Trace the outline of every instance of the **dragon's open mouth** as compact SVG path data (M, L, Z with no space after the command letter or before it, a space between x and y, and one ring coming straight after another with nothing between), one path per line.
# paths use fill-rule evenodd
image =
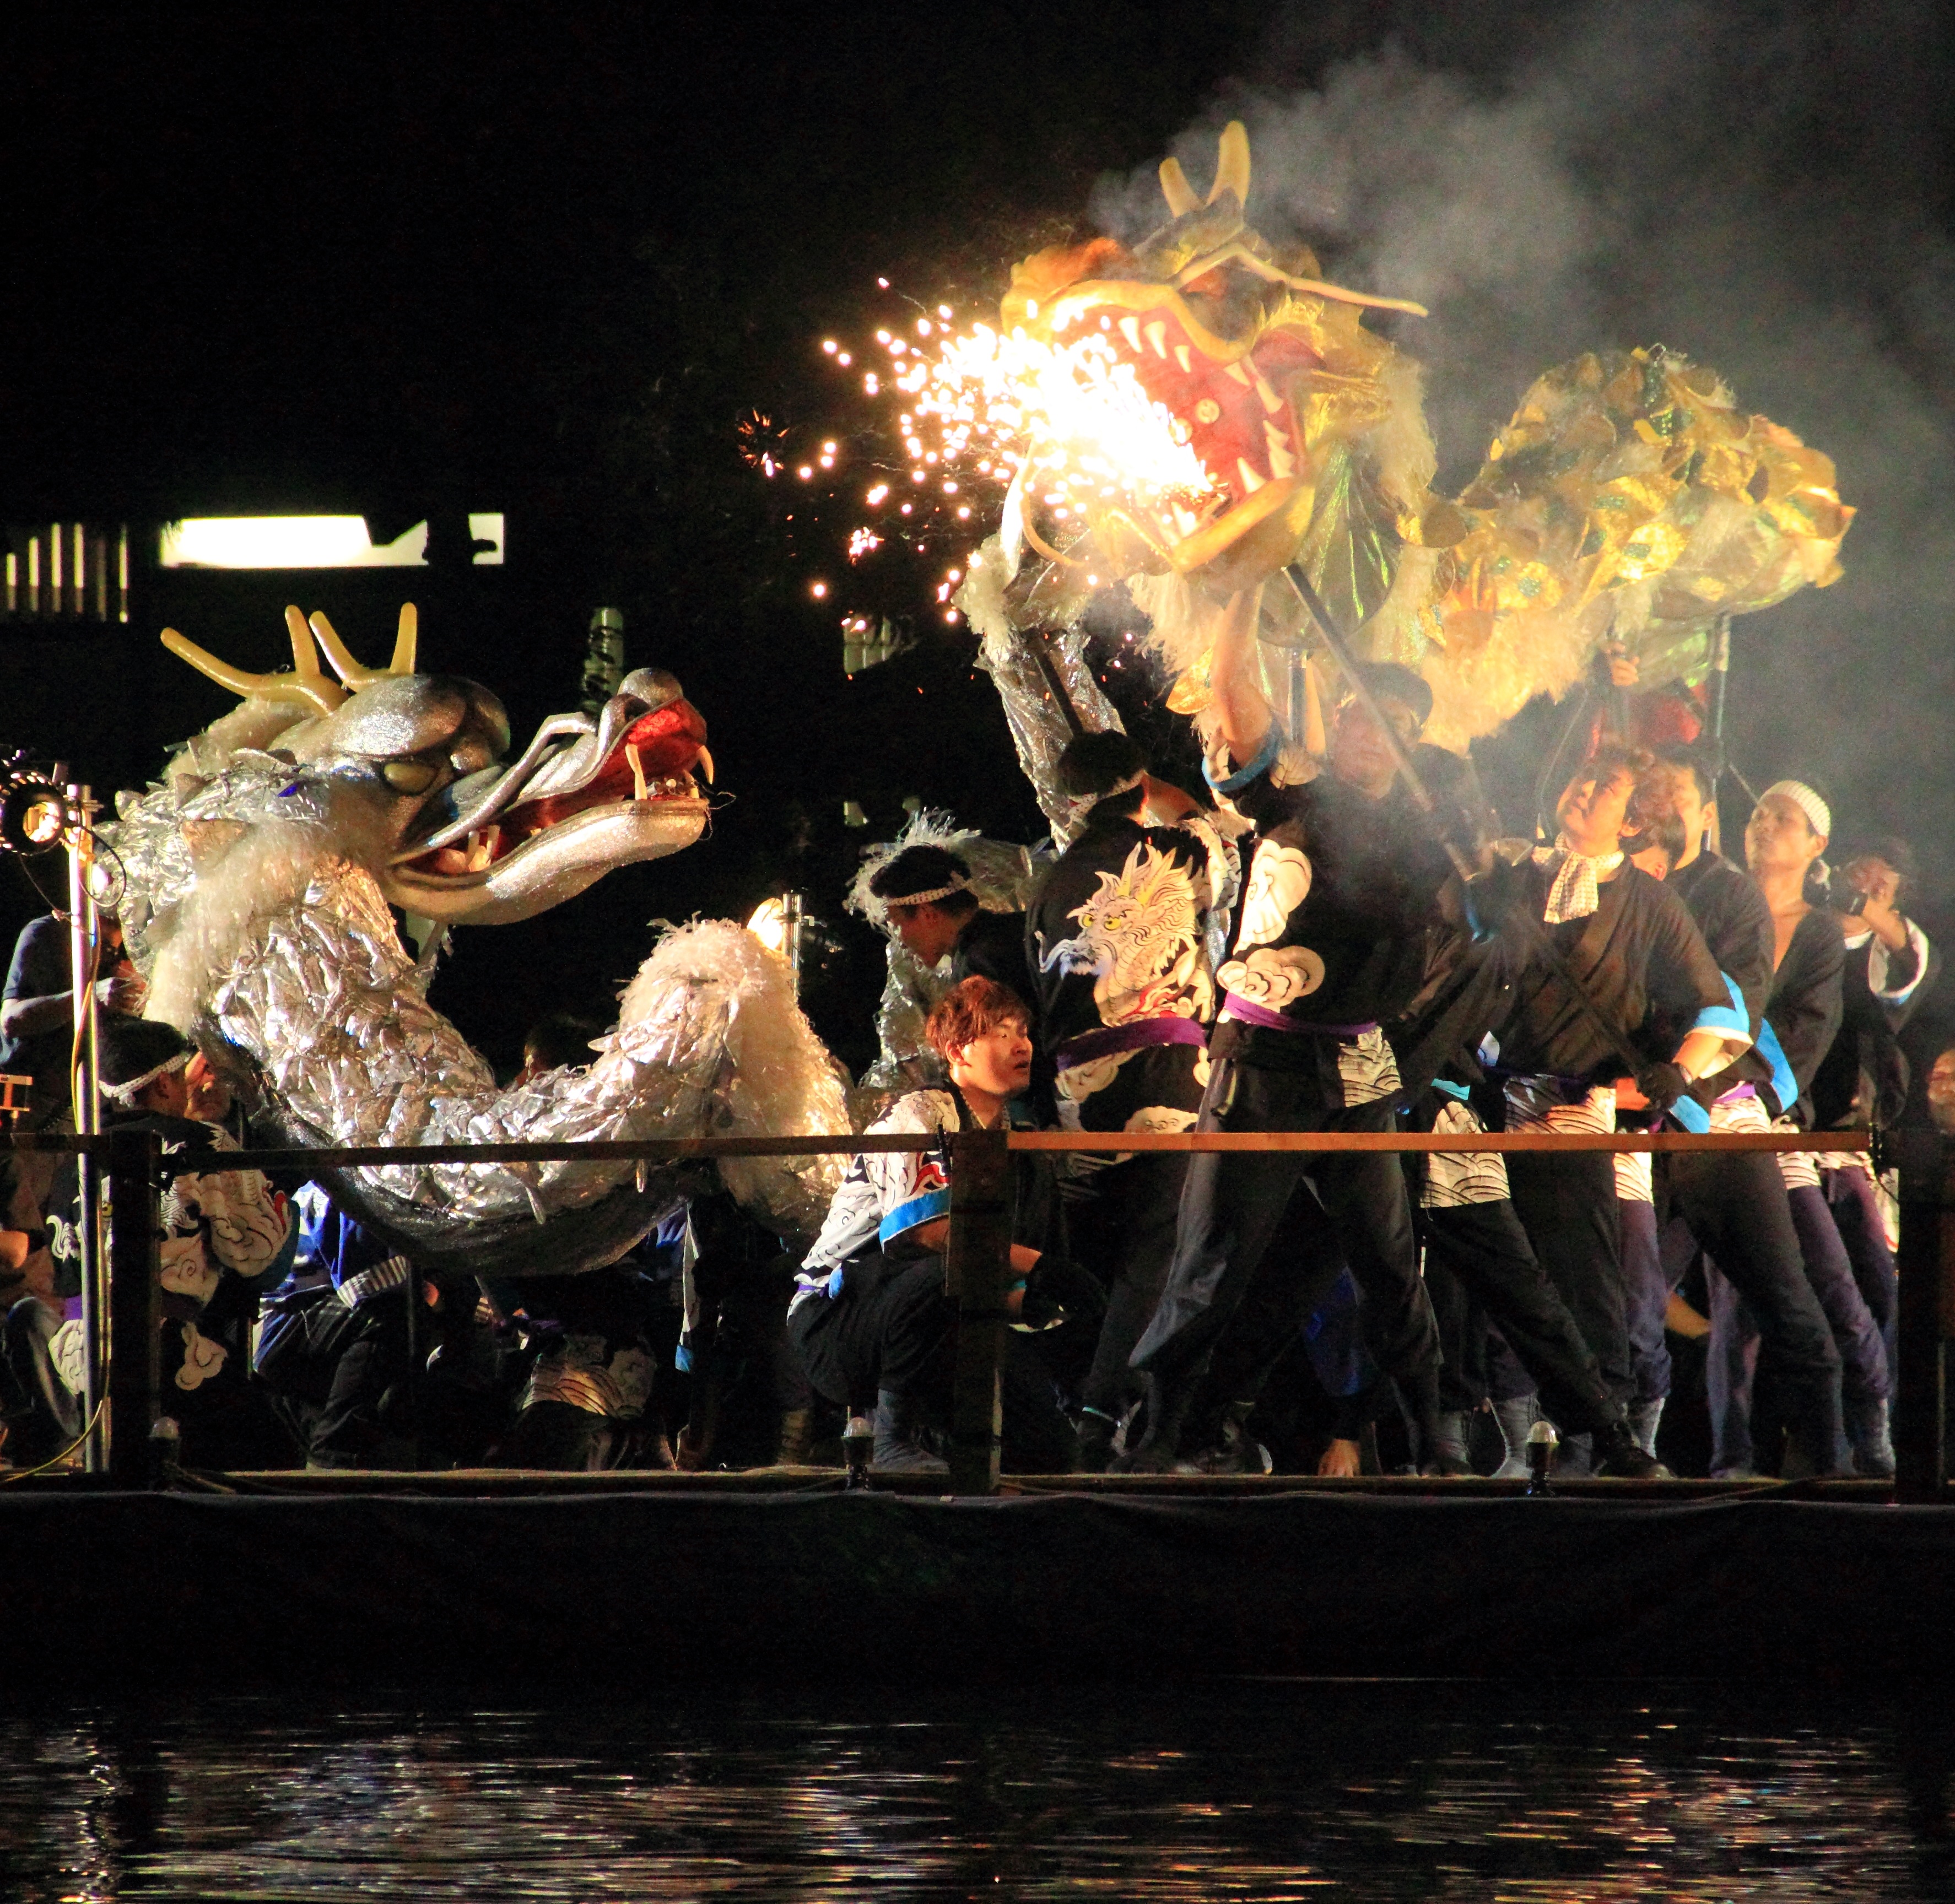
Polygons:
M629 675L596 722L579 713L547 720L517 761L470 776L445 790L430 830L405 845L389 869L389 897L430 917L502 920L524 916L580 889L611 867L678 850L700 836L708 810L694 771L713 778L705 722L669 674L646 669Z

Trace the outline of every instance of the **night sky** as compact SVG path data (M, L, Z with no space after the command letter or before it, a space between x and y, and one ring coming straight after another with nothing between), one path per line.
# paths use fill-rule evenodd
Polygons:
M1393 335L1431 366L1443 480L1462 480L1531 375L1577 350L1660 341L1714 363L1758 407L1837 455L1846 498L1862 505L1839 587L1780 609L1783 632L1739 637L1733 742L1747 774L1823 773L1868 825L1905 826L1943 877L1955 828L1955 768L1947 744L1955 269L1947 240L1948 46L1932 8L1538 7L1242 5L767 9L503 5L8 9L1 36L5 275L0 293L0 523L275 511L364 513L378 539L432 521L430 569L283 577L139 573L132 626L108 634L0 623L0 743L71 760L100 787L134 785L229 701L155 647L164 622L246 666L279 666L285 601L326 609L357 650L382 653L404 593L421 606L423 666L473 674L504 697L518 737L575 697L586 622L601 602L625 610L628 664L671 667L707 718L726 804L708 840L524 926L464 933L436 996L496 1059L512 1061L527 1020L555 1004L602 1012L643 952L650 918L740 914L785 883L803 885L844 942L810 997L820 1028L859 1065L880 961L838 905L861 836L841 826L842 801L859 800L886 839L911 794L1012 838L1043 831L968 634L935 619L928 568L884 576L877 606L915 615L919 644L891 665L845 680L835 604L809 596L846 527L742 460L738 424L754 411L792 433L831 426L836 388L818 341L874 323L875 279L972 307L1027 250L1118 216L1130 178L1188 135L1192 159L1232 109L1343 146L1374 189L1315 197L1291 179L1283 212L1317 239L1331 274L1433 303L1433 325ZM508 566L468 567L461 518L506 512ZM1474 217L1513 237L1451 257L1432 238ZM39 908L10 872L0 930Z

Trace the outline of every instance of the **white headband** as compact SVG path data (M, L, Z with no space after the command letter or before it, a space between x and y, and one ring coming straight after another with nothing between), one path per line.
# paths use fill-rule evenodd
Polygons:
M176 1053L140 1076L118 1084L102 1084L100 1087L103 1094L121 1103L132 1103L143 1089L160 1076L187 1065L192 1054L187 1050Z
M959 881L919 892L888 895L881 901L886 908L930 903L957 893L970 891L968 883Z
M1804 783L1793 779L1783 779L1768 786L1759 797L1760 804L1776 795L1792 801L1804 813L1815 834L1830 839L1832 827L1831 812L1828 804L1814 789Z

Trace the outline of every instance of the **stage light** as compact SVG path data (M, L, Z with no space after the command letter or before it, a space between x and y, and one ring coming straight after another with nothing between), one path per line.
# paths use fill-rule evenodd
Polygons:
M37 776L12 770L1 770L6 776L0 783L0 849L27 856L49 851L60 845L72 817L65 790Z
M785 903L781 897L775 895L763 901L747 921L745 927L771 951L785 957L789 946L789 924Z

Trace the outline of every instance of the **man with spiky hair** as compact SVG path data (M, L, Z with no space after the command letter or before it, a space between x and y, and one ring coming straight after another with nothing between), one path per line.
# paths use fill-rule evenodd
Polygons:
M798 1275L787 1330L813 1389L855 1415L874 1408L874 1465L880 1472L945 1474L948 1464L927 1444L933 1430L948 1424L956 1310L943 1292L950 1207L949 1135L965 1128L1000 1128L1031 1078L1032 1048L1027 1007L993 980L975 976L958 984L931 1009L927 1033L948 1073L945 1085L908 1092L870 1126L868 1134L942 1134L946 1140L926 1150L864 1153L853 1159ZM1035 1156L1015 1160L1012 1266L1020 1281L1007 1300L1015 1321L1038 1330L1082 1315L1096 1327L1103 1302L1092 1279L1046 1244L1050 1236L1050 1207ZM1067 1471L1077 1459L1074 1430L1058 1407L1050 1374L1022 1334L1013 1333L1003 1371L1003 1461L1021 1471Z
M1087 1131L1188 1130L1195 1124L1207 1081L1207 1027L1215 1003L1209 939L1225 927L1236 883L1234 850L1188 794L1154 776L1138 744L1115 729L1075 737L1057 763L1062 791L1091 804L1073 844L1042 874L1028 907L1025 949L1037 1014L1037 1043L1054 1056L1059 1123ZM1066 1182L1072 1248L1108 1285L1108 1310L1081 1395L1081 1460L1090 1471L1107 1466L1118 1422L1137 1386L1127 1361L1159 1298L1173 1246L1186 1154L1081 1153L1069 1160Z

